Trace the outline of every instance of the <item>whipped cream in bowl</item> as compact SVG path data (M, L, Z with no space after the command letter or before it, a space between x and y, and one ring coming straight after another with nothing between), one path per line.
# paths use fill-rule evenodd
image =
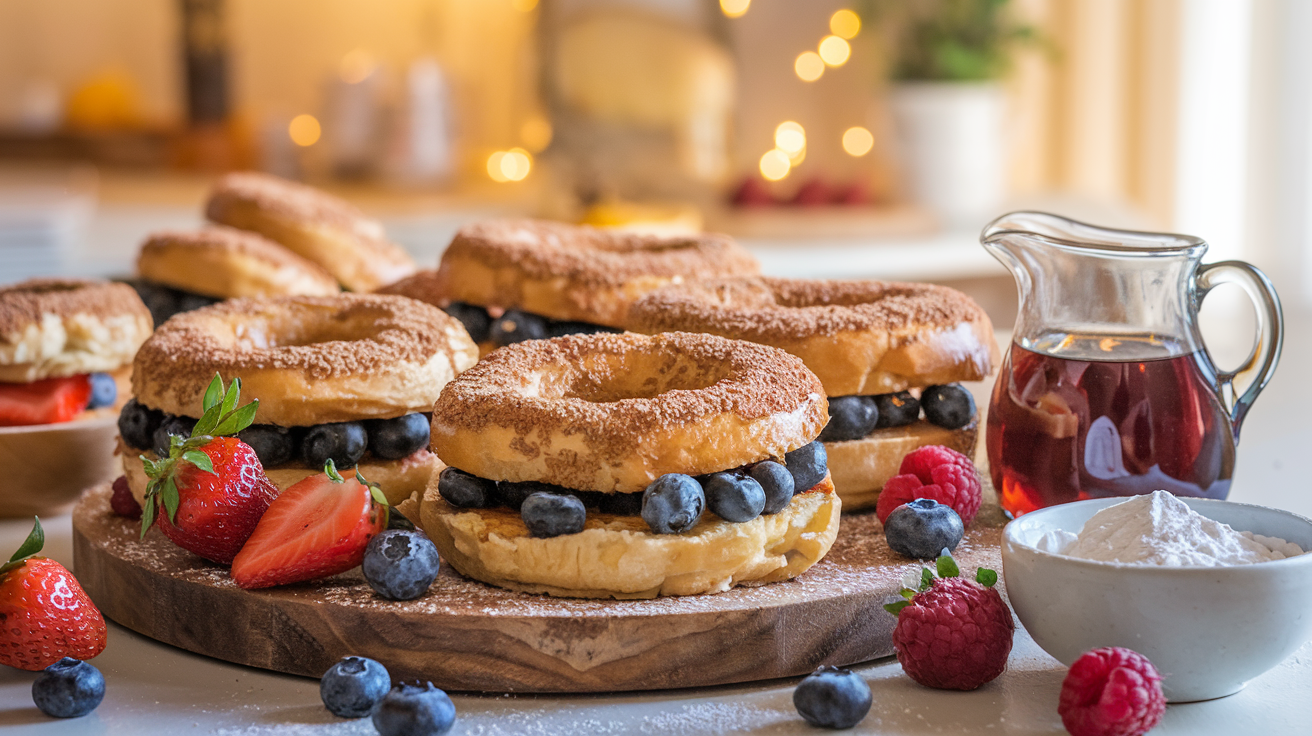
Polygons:
M1163 688L1169 702L1183 702L1221 697L1239 691L1248 681L1275 666L1312 637L1312 553L1312 520L1283 510L1218 500L1176 497L1163 491L1136 497L1093 499L1047 508L1021 516L1005 527L1002 547L1003 577L1011 604L1022 624L1045 651L1068 665L1090 648L1122 645L1146 655L1164 675Z

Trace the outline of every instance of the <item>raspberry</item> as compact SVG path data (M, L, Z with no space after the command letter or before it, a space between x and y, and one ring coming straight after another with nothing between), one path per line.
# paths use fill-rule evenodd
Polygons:
M907 606L901 609L893 635L893 642L898 659L907 675L922 685L940 689L973 690L994 679L1004 671L1013 640L1014 624L1011 613L997 590L961 577L936 578L928 590L916 594Z
M896 507L919 498L928 498L951 507L957 512L965 525L970 525L979 509L982 501L982 487L975 466L967 456L944 446L924 446L903 457L899 474L885 483L876 506L876 513L882 524Z
M132 494L125 476L120 476L112 483L113 493L111 499L111 508L117 515L138 521L142 515L142 508Z
M1058 712L1065 727L1072 736L1140 736L1157 725L1165 710L1165 700L1161 686L1161 676L1149 660L1139 653L1121 647L1110 647L1088 651L1073 663L1063 683L1059 701Z

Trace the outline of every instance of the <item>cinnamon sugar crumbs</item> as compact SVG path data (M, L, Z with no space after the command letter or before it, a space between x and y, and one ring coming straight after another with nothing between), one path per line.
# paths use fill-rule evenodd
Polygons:
M909 329L931 330L984 319L984 312L973 300L958 291L935 284L868 281L811 280L760 277L735 279L720 279L665 287L641 298L629 309L630 328L643 332L680 331L705 332L757 342L797 339L853 331L901 331Z
M441 289L436 270L428 269L422 270L407 278L376 290L374 293L404 296L436 306L446 303L448 300Z
M440 352L451 358L455 351L448 334L454 319L435 307L403 297L344 293L325 297L300 296L231 300L178 315L164 325L140 348L134 362L133 387L140 396L148 384L167 386L194 385L198 396L217 372L227 376L240 376L246 371L272 369L299 372L312 379L369 374L383 366L399 363L424 363Z
M494 269L512 267L535 279L566 278L580 285L593 284L616 285L644 277L689 277L708 278L759 273L759 264L751 255L728 236L712 234L669 236L633 233L538 220L494 220L469 225L459 231L443 255L439 273L451 268L449 261L468 259ZM442 274L448 278L458 278L457 274Z
M31 325L41 323L44 315L51 314L64 319L80 314L87 314L102 320L127 315L136 316L149 322L150 314L133 288L125 284L83 279L32 279L0 288L0 341L21 333Z
M228 212L234 207L244 203L253 204L260 209L296 222L314 224L328 224L380 238L383 232L380 226L347 201L312 187L265 174L253 172L238 172L225 175L216 182L206 207L206 215L212 222L227 224L230 218Z

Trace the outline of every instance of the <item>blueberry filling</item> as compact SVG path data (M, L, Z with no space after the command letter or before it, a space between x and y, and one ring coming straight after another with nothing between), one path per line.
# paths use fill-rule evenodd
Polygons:
M493 319L483 307L462 302L454 302L444 309L449 314L461 322L475 342L490 341L499 347L523 341L576 334L618 333L624 330L586 322L558 320L515 309L508 310L499 318Z
M155 326L157 327L174 315L214 304L223 300L174 288L157 283L140 279L130 279L125 282L135 289L150 312Z
M870 396L860 395L833 397L829 399L830 420L818 438L824 442L838 442L862 439L878 429L906 426L919 421L923 408L926 421L948 429L957 429L969 424L976 414L974 401L969 392L958 384L930 386L923 390L919 400L908 391Z
M550 537L581 532L589 510L619 516L640 516L656 534L678 534L692 529L707 509L724 520L737 523L749 521L760 515L776 514L788 506L796 492L807 492L828 475L824 446L818 439L788 454L783 462L767 460L743 467L696 477L682 474L664 474L641 493L604 493L576 490L538 481L494 481L448 466L439 476L438 492L449 504L458 508L507 508L519 512L533 537Z
M428 414L414 413L391 419L321 424L310 427L284 427L260 424L252 425L239 433L237 437L254 449L263 466L269 468L300 460L309 468L321 468L330 457L338 468L352 468L368 453L381 460L399 460L427 447L429 443L430 419ZM167 455L170 435L189 436L197 420L187 417L171 415L143 406L132 398L121 410L118 422L120 434L127 445L138 450L154 450L159 456Z

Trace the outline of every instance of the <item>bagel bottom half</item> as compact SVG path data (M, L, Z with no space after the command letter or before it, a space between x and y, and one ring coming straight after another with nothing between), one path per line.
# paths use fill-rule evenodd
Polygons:
M519 514L507 508L458 509L441 499L435 477L419 503L418 522L450 565L464 576L511 590L565 597L633 599L723 592L736 585L757 585L789 579L807 570L828 552L838 532L841 503L827 477L810 492L797 495L785 510L741 523L726 522L708 511L691 531L677 535L651 534L642 518L589 512L585 530L580 533L549 538L531 538Z
M423 494L429 480L445 467L435 455L425 449L398 460L384 460L367 455L353 469L341 469L350 478L357 469L367 481L378 484L391 504L395 505L417 493ZM119 451L123 457L123 468L131 492L139 504L144 504L148 480L139 456L143 454L153 460L158 458L153 451L141 452L127 446L119 439ZM322 472L322 468L312 469L301 464L287 464L265 469L265 474L280 492L310 475Z
M967 425L958 429L946 429L922 420L907 426L877 430L869 436L855 440L824 443L833 484L845 510L852 511L874 508L884 485L889 479L898 474L903 458L917 448L930 445L944 445L974 459L978 432L978 416Z

